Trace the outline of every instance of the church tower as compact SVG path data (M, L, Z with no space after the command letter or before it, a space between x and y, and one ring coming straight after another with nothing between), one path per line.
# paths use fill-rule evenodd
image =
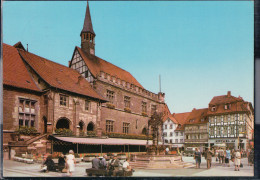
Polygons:
M91 18L89 7L88 1L87 0L87 5L85 17L83 28L80 34L81 38L81 48L85 53L95 55L95 36L96 36L93 29Z

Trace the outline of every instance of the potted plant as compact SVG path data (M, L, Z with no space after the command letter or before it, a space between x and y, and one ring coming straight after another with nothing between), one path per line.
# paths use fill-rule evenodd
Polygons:
M115 109L115 105L110 103L107 103L107 107L111 109Z
M94 153L93 155L86 155L83 157L83 161L86 162L91 162L95 157Z
M131 109L127 107L125 107L124 110L126 112L131 113Z
M118 159L123 160L121 159L126 159L126 154L124 153L121 153L117 154Z

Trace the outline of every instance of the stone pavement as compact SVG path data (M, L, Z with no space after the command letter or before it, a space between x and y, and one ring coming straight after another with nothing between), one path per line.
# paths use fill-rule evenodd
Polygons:
M158 170L136 169L133 176L138 177L164 177L168 176L169 177L173 176L178 177L184 176L188 177L199 176L241 176L253 176L253 166L247 166L247 158L242 159L242 162L245 166L239 170L241 171L234 171L234 165L231 161L231 167L226 167L218 164L218 162L215 162L215 158L213 158L212 169L206 169L206 162L204 158L202 159L201 169L192 168L184 169L162 169ZM4 177L66 177L67 175L66 173L52 172L47 173L43 173L39 172L40 164L27 164L10 160L4 160L3 173ZM73 174L73 177L86 177L85 169L91 167L91 163L82 162L76 165L76 170ZM193 157L182 157L185 162L194 162Z

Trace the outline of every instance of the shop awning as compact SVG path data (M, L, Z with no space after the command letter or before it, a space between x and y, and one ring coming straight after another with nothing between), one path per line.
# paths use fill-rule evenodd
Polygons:
M147 145L147 140L141 140L131 139L127 139L109 138L86 138L68 137L62 137L52 136L55 138L61 141L68 142L70 142L74 144L84 144L101 145ZM149 145L152 145L152 141L150 140L148 141Z

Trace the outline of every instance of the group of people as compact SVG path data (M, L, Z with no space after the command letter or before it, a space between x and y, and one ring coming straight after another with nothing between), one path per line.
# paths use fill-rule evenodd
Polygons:
M114 176L116 176L117 171L119 171L122 166L123 171L127 172L128 171L132 171L132 169L129 163L130 159L128 157L124 163L121 163L119 159L118 160L117 155L113 155L111 159L107 162L107 155L102 156L104 157L99 158L99 157L97 154L94 159L92 161L92 168L97 169L109 170L112 174Z
M58 164L56 165L53 160L52 157L52 155L49 155L44 159L42 167L42 171L45 172L52 171L56 171L57 169L61 172L67 172L70 177L75 170L75 166L76 162L73 150L70 150L68 155L61 154L58 159Z
M224 165L230 167L230 159L233 163L234 162L235 167L235 171L239 171L240 170L241 162L241 154L240 150L234 150L234 148L231 152L227 147L226 150L222 149L214 150L216 149L206 148L206 151L203 153L207 162L207 167L208 169L211 168L212 157L216 156L216 161L219 161L219 163L226 164ZM195 148L194 158L196 162L196 168L200 168L202 153L198 148ZM254 155L252 154L254 153L253 148L248 155L248 161L249 165L252 164Z

